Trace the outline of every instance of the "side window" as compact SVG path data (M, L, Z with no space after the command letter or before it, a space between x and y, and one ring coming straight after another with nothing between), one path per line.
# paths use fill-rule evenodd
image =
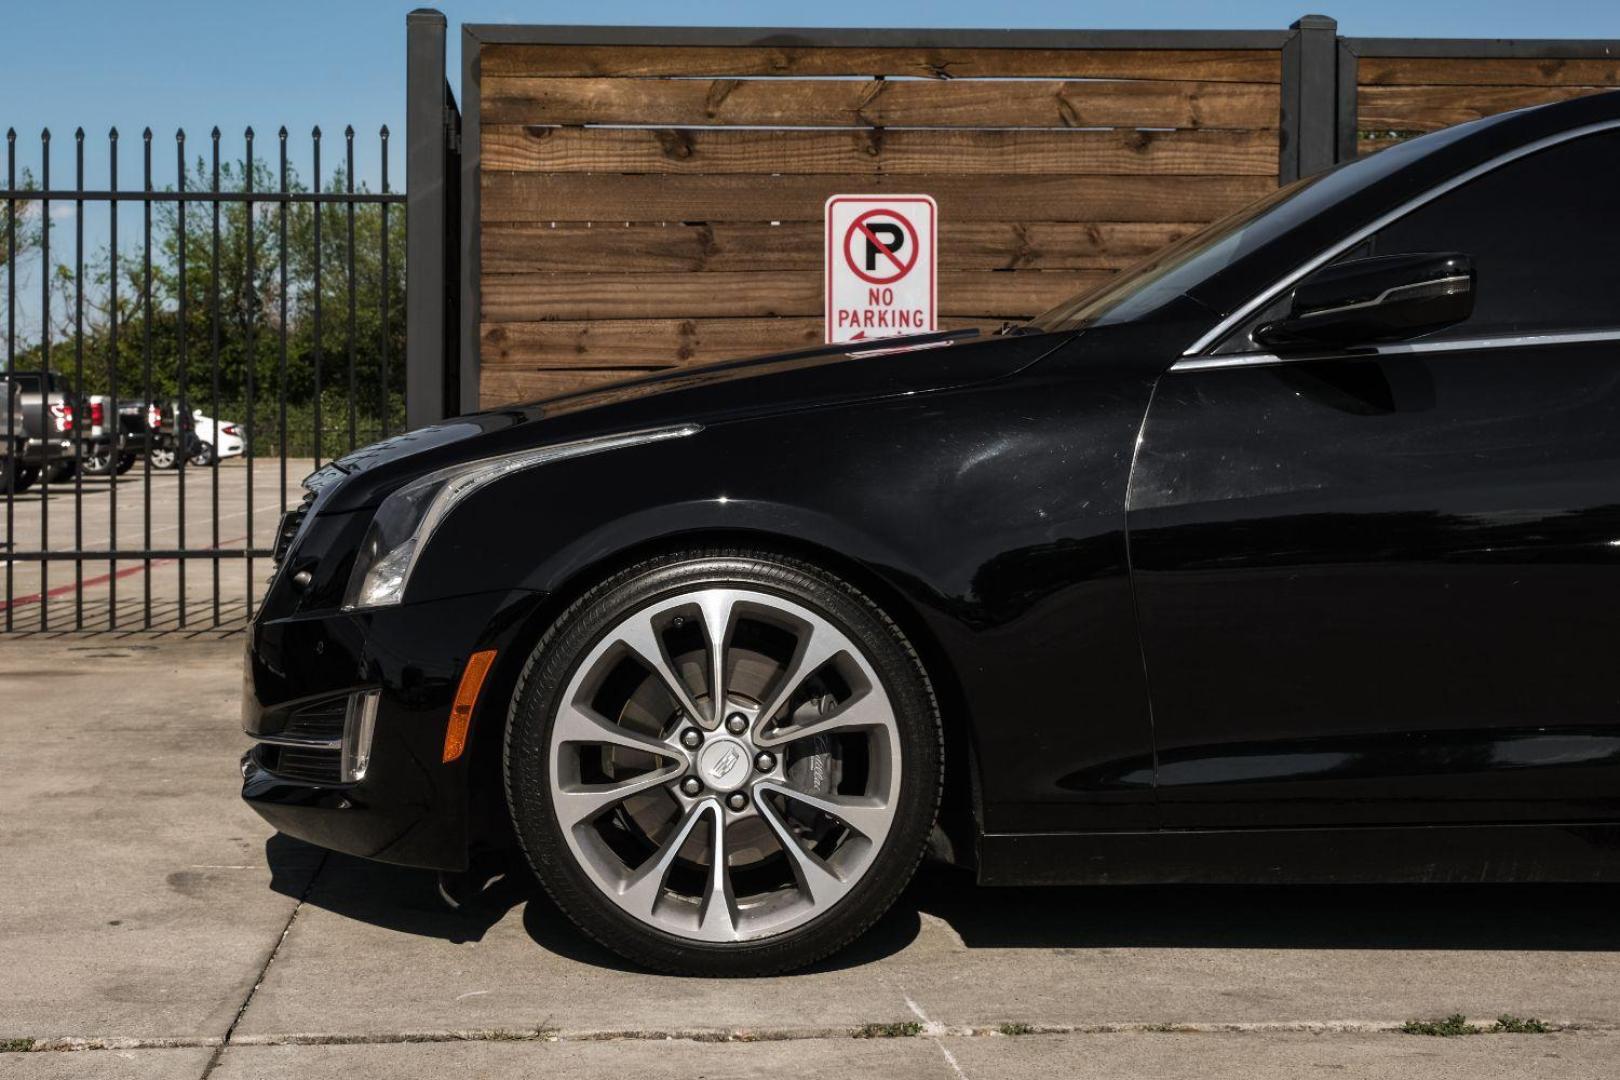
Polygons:
M1444 337L1620 328L1620 132L1610 131L1569 141L1509 163L1426 204L1380 231L1353 253L1357 256L1456 251L1472 255L1477 273L1474 314L1467 323L1444 331Z

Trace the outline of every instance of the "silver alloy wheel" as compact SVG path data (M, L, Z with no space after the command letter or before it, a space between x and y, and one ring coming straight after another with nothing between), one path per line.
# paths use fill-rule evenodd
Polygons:
M569 849L593 884L618 907L648 926L686 939L718 943L754 940L796 928L830 909L858 883L877 855L894 821L901 781L900 736L889 697L861 648L820 615L793 601L752 589L708 587L661 600L622 619L588 652L567 683L550 736L548 777L554 812Z
M163 447L155 447L149 453L149 458L153 466L160 469L169 469L176 466L176 454L174 450Z

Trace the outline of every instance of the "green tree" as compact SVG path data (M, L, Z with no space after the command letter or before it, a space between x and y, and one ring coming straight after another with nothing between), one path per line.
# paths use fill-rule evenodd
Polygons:
M288 452L311 453L318 413L323 458L345 451L359 445L403 424L405 214L402 207L364 204L230 201L160 202L152 206L150 275L144 255L144 229L114 252L104 248L88 261L83 283L65 266L56 266L53 278L54 357L69 354L78 345L74 301L82 283L85 305L83 340L86 390L107 392L116 376L119 397L185 398L196 408L252 425L256 452L272 453L279 447L285 401ZM250 178L243 161L220 164L217 189L224 192L244 191ZM253 192L279 192L283 181L263 159L255 158L250 180ZM185 178L187 191L211 191L217 187L211 166L200 157ZM328 193L345 192L348 178L338 169L321 189ZM310 191L290 167L285 188L296 196Z

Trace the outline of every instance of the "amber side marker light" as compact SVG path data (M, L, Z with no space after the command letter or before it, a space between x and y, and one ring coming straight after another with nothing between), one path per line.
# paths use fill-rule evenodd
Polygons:
M458 760L464 751L471 717L482 686L496 656L496 650L484 650L472 654L469 658L458 687L447 726L441 762L448 763Z

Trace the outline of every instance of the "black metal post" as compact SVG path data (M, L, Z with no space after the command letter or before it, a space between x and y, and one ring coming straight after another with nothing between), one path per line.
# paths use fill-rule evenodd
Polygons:
M1279 181L1285 184L1328 168L1337 161L1338 131L1337 22L1323 15L1307 15L1293 24L1292 35L1283 46L1282 57L1281 114Z
M177 198L176 261L177 294L176 361L177 423L182 409L189 419L193 411L189 391L187 345L188 330L187 311L187 232L189 223L186 200L186 137L182 128L176 131ZM187 548L186 511L186 448L183 443L177 456L177 547L184 552ZM183 630L187 624L187 560L183 558L177 562L178 585L177 592L177 626ZM218 437L217 430L214 437L217 445Z
M407 176L406 427L413 428L436 422L448 415L446 391L453 362L450 347L460 329L448 319L447 301L454 284L447 279L446 235L451 222L445 70L446 48L446 20L441 12L421 8L407 15Z
M51 224L50 201L48 195L41 200L41 293L42 313L40 347L40 368L43 374L42 392L46 390L51 370L50 293L51 274L50 255L50 234ZM52 478L51 449L55 444L49 417L42 414L47 438L45 460L40 479L40 550L50 550L50 490ZM41 562L40 570L38 630L49 630L49 604L51 593L47 563ZM41 185L46 192L50 191L50 132L48 128L41 132ZM79 415L83 401L75 399L65 403L72 417L73 430L77 432L88 420L88 416ZM42 411L48 398L42 396ZM8 271L15 274L13 265Z

